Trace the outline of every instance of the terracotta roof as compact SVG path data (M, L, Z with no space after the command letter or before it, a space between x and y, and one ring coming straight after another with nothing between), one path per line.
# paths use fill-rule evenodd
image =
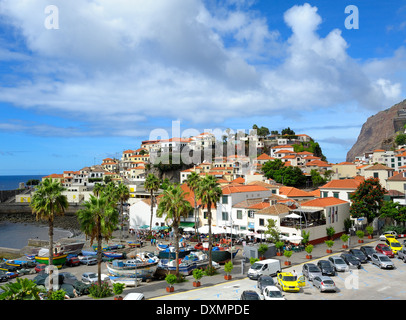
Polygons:
M349 202L333 197L327 197L325 198L321 198L308 201L301 204L302 207L325 207L338 205L346 203L350 203Z
M388 170L393 171L395 170L382 164L376 164L370 167L365 169L365 171L368 170Z
M258 159L256 160L273 160L274 158L264 153L262 154L256 158Z
M234 193L254 192L265 191L270 191L268 190L270 189L259 186L252 185L248 185L232 184L234 185L222 186L223 194L226 195Z
M341 179L337 180L333 180L319 188L322 189L329 188L332 189L355 189L359 188L357 187L363 182L358 179Z
M245 183L245 179L241 177L235 179L231 182L234 183L243 184Z
M248 208L252 206L262 202L263 198L256 198L252 199L247 199L238 203L234 204L233 207L234 208Z
M335 164L337 165L357 165L355 163L351 162L342 162L340 163Z
M406 176L405 178L406 172L401 172L387 179L389 181L406 181Z
M261 181L253 181L247 184L248 185L252 185L259 186L270 189L275 189L280 187L280 185L272 184Z
M331 165L324 161L318 160L314 160L309 162L305 165L307 166L311 166L326 167L331 167Z
M273 205L258 211L256 214L263 214L274 215L278 216L282 214L288 213L290 212L290 208L287 206L286 205L277 203L278 204Z
M311 193L292 187L288 187L284 186L279 188L279 193L280 195L284 195L288 197L314 197Z

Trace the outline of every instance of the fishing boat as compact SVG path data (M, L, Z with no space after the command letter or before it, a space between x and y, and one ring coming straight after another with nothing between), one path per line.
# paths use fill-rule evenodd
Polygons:
M18 260L8 259L9 260L4 259L6 265L17 267L18 269L25 268L31 268L36 266L36 263L33 261L22 260Z
M176 260L162 259L160 259L157 268L155 275L156 277L161 278L165 277L168 274L175 274L176 272ZM179 259L179 274L186 276L192 274L193 270L196 269L196 262L195 262L191 260L184 260Z
M97 254L97 252L85 250L82 250L81 253L82 256L96 256Z
M143 280L139 278L135 278L121 277L109 276L111 283L121 283L125 284L126 287L137 287L142 281Z
M114 252L110 252L110 251L108 252L104 252L102 253L103 255L104 256L111 259L122 259L126 257L125 253Z
M239 250L234 247L224 246L213 246L212 249L212 260L218 263L223 264L224 264L229 261L236 256ZM197 244L195 247L196 250L202 250L203 252L207 252L208 250L208 243L204 242L206 243L201 244L201 243Z
M128 241L127 244L128 244L130 248L141 248L142 246L142 241Z
M176 251L174 246L172 245L164 245L158 244L157 247L159 253L158 254L158 258L161 259L176 259ZM188 246L184 247L179 247L179 251L178 258L183 258L189 254L194 248L191 246Z
M45 264L48 265L49 261L49 250L44 248L40 249L38 253L35 257L35 261L41 264ZM62 266L66 261L66 259L68 255L64 253L58 253L53 255L53 265L57 266L57 268L61 268Z
M61 251L67 254L78 255L82 250L85 244L85 242L75 242L73 243L63 243L56 245L61 248L60 249L59 251Z
M157 268L158 262L153 260L143 261L140 259L133 259L132 264L126 264L125 262L118 260L114 260L111 262L107 262L106 264L109 275L119 277L135 278L139 278L143 280L151 279L153 276Z
M113 244L109 245L102 245L102 251L113 251L115 250L124 248L126 246L119 244ZM98 245L93 245L92 247L94 251L97 251L98 249Z

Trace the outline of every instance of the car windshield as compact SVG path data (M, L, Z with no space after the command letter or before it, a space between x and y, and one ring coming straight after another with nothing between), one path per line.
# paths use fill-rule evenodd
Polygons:
M390 262L391 260L389 257L385 256L379 256L380 261L385 262Z
M284 276L283 279L283 281L296 281L296 277L294 276Z
M364 250L369 254L374 252L373 248L365 248Z
M392 242L391 245L393 247L401 247L401 244L397 242Z
M316 266L309 266L309 271L312 272L320 272L319 268Z
M353 254L356 256L363 256L363 253L360 251L353 251Z
M282 293L279 291L275 291L272 290L268 291L268 292L267 296L273 298L279 298L283 297Z
M355 263L359 261L353 256L348 256L347 259L349 261L353 263Z
M335 283L331 280L323 280L324 285L325 284L328 284L331 285Z
M265 278L261 278L260 280L261 284L268 285L273 285L274 283L273 279L271 277L267 277Z
M260 270L263 266L263 264L255 263L251 266L251 269L256 270Z
M97 278L97 275L94 273L90 274L87 276L90 278Z
M333 261L337 264L345 264L344 260L340 259L342 258L338 258Z
M387 246L380 248L384 251L390 251L392 250L388 247Z
M260 300L259 296L257 295L259 294L253 293L246 293L245 296L245 300Z

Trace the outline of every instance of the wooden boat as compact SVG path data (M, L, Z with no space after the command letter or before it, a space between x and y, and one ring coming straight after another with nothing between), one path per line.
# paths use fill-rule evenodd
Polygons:
M82 256L96 256L97 254L97 252L92 251L82 250L81 253Z
M126 287L137 287L142 281L142 279L138 278L119 277L109 276L111 282L114 283L121 283L125 284Z
M164 277L168 274L175 274L176 272L176 260L162 259L160 259L156 270L155 276L159 278L163 278ZM190 275L196 267L197 266L196 262L189 260L183 260L179 259L179 274L186 276Z
M60 251L67 254L71 254L75 255L80 254L85 244L85 242L76 242L74 243L63 243L59 245L60 247Z
M156 261L148 262L150 261L143 261L140 259L133 259L135 260L133 265L126 265L123 261L117 260L113 260L113 262L107 262L106 264L108 271L109 275L113 276L122 277L135 278L139 278L143 280L151 279L153 276L157 268L158 262Z
M130 248L141 248L142 246L142 241L128 241L127 244L128 244Z
M161 245L157 245L158 251L159 251L158 256L159 259L176 259L176 254L175 247L171 245L165 245L167 246ZM178 258L183 258L189 254L194 248L190 246L186 246L188 247L180 247L179 249L179 253Z
M31 268L36 266L36 263L32 261L21 260L17 260L9 259L8 260L4 259L6 264L7 265L17 267L18 269L25 268Z
M234 248L221 246L213 246L212 251L212 260L218 263L223 264L224 264L229 261L236 256L239 250ZM200 243L195 246L195 249L200 250L204 252L208 252L208 243L204 243L202 244Z
M115 250L124 248L126 246L119 244L113 244L109 245L102 245L102 251L113 251ZM97 245L93 245L92 247L94 251L97 251L97 247L98 247Z
M56 267L61 268L64 263L66 262L67 254L59 254L53 256L53 265L58 266ZM49 257L47 256L35 256L35 261L41 264L45 264L48 265L49 261Z
M102 255L108 258L115 259L122 259L126 257L125 253L113 252L103 252Z

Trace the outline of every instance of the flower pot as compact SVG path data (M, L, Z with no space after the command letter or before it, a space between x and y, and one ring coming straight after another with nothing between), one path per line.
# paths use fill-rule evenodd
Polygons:
M288 266L292 264L291 263L290 261L285 261L284 264Z
M194 281L193 283L193 287L200 287L201 284L200 281Z
M226 280L231 280L232 278L232 276L230 275L225 275L224 278Z
M174 292L174 287L166 287L166 291L169 292Z
M365 241L361 239L360 240L359 238L358 243L363 243Z
M326 253L332 253L332 249L328 249L327 248Z
M306 259L312 259L312 255L306 255Z
M373 239L373 236L372 235L368 235L368 239Z
M123 300L123 297L119 296L115 296L114 299L115 300Z
M344 249L347 249L348 247L348 245L342 245L343 250Z
M278 256L282 256L282 253L281 252L277 252L276 255Z

